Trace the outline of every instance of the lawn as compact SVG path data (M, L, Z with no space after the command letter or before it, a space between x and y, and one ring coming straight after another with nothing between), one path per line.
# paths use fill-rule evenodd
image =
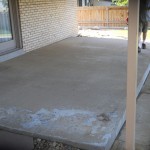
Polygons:
M122 36L127 38L128 36L128 30L110 30L111 34L114 34L112 35L119 37L117 36ZM148 40L150 40L150 30L148 30L147 37Z
M115 30L111 29L106 29L94 30L89 29L85 30L79 30L79 33L77 33L81 36L91 37L104 38L112 38L119 39L123 39L127 40L128 38L128 30L124 29L120 30L113 29ZM147 42L150 42L150 30L148 30L147 38Z

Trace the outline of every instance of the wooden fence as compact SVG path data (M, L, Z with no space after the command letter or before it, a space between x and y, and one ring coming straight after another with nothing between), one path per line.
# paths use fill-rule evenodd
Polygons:
M127 26L126 21L126 19L128 15L127 10L128 12L128 7L124 7L112 6L108 7L100 6L93 6L89 7L78 7L78 14L77 12L78 24L79 26L90 27L96 26L100 27L115 28L125 27Z

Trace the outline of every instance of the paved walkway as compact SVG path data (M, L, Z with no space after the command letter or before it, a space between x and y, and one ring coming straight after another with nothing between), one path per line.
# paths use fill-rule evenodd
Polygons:
M127 41L125 40L86 38L70 38L65 40L26 54L22 56L0 64L0 86L0 96L1 94L0 103L0 128L13 132L22 133L29 136L38 137L50 140L55 140L83 148L90 149L109 149L114 141L124 121L125 102L126 92L126 83ZM150 51L146 50L139 55L138 82L140 81L149 63Z

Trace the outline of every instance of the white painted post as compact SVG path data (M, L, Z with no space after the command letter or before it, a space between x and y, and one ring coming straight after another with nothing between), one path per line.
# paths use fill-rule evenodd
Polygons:
M139 18L139 0L129 0L129 20L128 39L128 59L127 78L127 96L126 121L126 150L135 150L135 134L136 116L136 100L137 82L137 73L138 55L138 36Z

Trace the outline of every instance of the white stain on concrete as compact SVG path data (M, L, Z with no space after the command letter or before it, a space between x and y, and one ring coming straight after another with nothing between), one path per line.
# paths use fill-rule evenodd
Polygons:
M46 109L43 108L36 112L30 112L32 111L17 108L13 107L15 108L0 108L0 122L5 124L11 124L12 126L16 126L17 124L17 130L29 131L33 132L38 131L38 134L49 136L53 135L58 138L62 139L71 135L74 135L76 140L80 142L80 138L84 137L83 144L92 145L96 147L105 147L111 139L111 134L115 126L114 122L117 116L117 113L113 112L109 112L105 115L109 116L110 120L108 121L101 121L96 117L102 113L98 114L91 111L76 109L54 109L50 110Z
M110 134L105 134L102 139L104 145L106 145L111 138L113 136L109 133Z
M42 109L38 111L34 114L29 114L29 118L31 119L27 122L22 124L23 127L26 128L32 128L37 126L44 125L48 124L49 120L51 120L52 116L52 113L51 112L47 110L42 108Z
M65 119L66 120L67 118L69 122L69 118L73 119L74 121L73 120L74 124L76 119L77 122L80 117L83 121L83 123L82 125L92 126L92 122L95 121L96 121L96 115L93 114L95 113L88 111L78 110L72 109L68 110L64 109L54 109L51 111L47 110L43 108L34 114L30 114L28 118L30 118L31 119L27 122L22 124L23 127L26 128L32 128L36 126L41 126L41 125L43 126L49 124L53 122L55 122L61 119ZM84 119L86 119L87 117L87 120ZM86 115L86 118L85 117Z
M101 142L97 143L99 142L94 142L90 143L91 145L98 147L105 147L111 138L113 136L110 134L105 134L102 138ZM89 144L89 143L85 143L85 144Z
M116 119L117 115L118 114L114 112L110 112L106 115L110 117L110 120L106 122L107 121L99 121L97 117L99 114L90 111L75 109L56 109L48 110L43 108L38 111L34 113L28 110L19 109L14 107L15 108L0 108L0 121L2 122L6 120L8 124L8 121L13 124L16 125L16 123L20 125L18 128L23 128L23 130L32 130L36 131L36 129L39 131L43 132L44 131L48 131L49 134L53 133L57 133L60 132L61 134L68 135L73 135L81 137L86 137L87 135L91 138L90 142L89 143L95 146L100 146L102 147L106 145L110 139L112 130L114 128L114 124L113 119ZM96 139L94 138L97 137L97 141L101 141L96 143L96 141L91 139ZM19 122L14 122L14 120L16 120ZM56 134L57 137L60 134Z
M60 130L60 129L64 132L73 133L77 133L77 132L82 135L87 134L87 133L91 136L95 136L95 135L99 136L98 134L101 132L110 132L105 130L107 130L107 126L109 126L111 121L111 118L115 118L117 117L117 113L108 113L109 117L110 117L110 121L106 122L105 121L105 125L103 124L104 122L97 119L97 114L93 112L89 111L74 109L54 109L50 111L46 109L42 108L42 109L33 114L29 114L29 118L31 118L25 122L21 124L23 127L24 128L29 129L37 127L49 129L55 131ZM102 138L106 141L108 140L109 136L106 136Z
M92 126L93 122L95 122L97 120L96 117L92 117L90 118L86 120L85 119L84 125L91 126Z
M70 117L78 115L87 115L92 116L95 114L93 112L80 110L70 109L72 110L64 110L54 109L52 112L53 116L54 114L53 120L57 120L63 117Z
M98 125L93 126L91 131L91 135L94 135L98 133L98 131L101 127L101 126L97 124Z

